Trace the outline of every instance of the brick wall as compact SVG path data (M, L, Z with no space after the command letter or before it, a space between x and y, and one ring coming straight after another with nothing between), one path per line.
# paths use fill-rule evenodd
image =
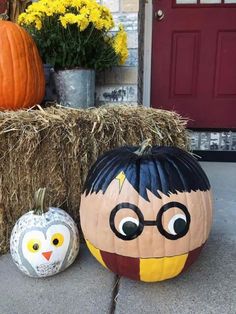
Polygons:
M107 6L111 11L117 25L120 21L123 25L128 34L128 39L129 57L125 65L97 74L96 93L96 101L98 105L105 102L126 102L137 103L138 87L138 22L139 0L97 0L102 4ZM116 32L119 29L115 29Z

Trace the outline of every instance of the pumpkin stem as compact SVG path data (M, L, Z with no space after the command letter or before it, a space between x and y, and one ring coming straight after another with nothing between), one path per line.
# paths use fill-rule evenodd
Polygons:
M146 139L148 140L143 141L138 150L137 149L134 153L138 155L139 156L141 156L149 154L151 151L152 146L151 143L151 139Z
M45 211L44 207L44 203L46 188L40 188L37 192L36 190L35 197L35 201L34 208L33 210L35 215L42 215Z

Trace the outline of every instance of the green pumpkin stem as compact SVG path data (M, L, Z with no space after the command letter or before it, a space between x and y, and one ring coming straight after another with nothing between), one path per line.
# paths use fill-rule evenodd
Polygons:
M135 151L135 155L136 154L139 156L147 155L147 154L151 153L151 149L152 147L151 143L151 139L146 139L148 140L143 141L138 150Z
M47 211L44 207L44 203L46 188L41 188L37 191L36 191L35 195L35 199L34 208L33 210L35 215L41 215Z

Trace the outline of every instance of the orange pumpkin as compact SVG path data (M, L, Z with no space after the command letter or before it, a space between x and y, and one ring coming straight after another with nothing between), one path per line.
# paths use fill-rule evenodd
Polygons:
M41 102L45 93L45 82L43 66L38 50L31 36L22 28L18 25L9 21L0 21L0 110L14 110L28 108Z
M188 153L176 147L151 147L149 141L145 141L140 148L131 146L120 148L107 152L99 158L89 172L82 197L80 211L81 225L89 250L102 265L121 276L125 276L129 278L149 282L160 281L174 277L185 271L198 257L208 237L212 222L212 201L210 184L204 172L196 160Z

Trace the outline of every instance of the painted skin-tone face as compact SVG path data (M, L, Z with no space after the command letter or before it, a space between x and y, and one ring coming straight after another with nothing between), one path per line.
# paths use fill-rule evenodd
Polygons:
M212 219L212 200L210 191L177 192L168 196L159 191L160 199L148 190L148 201L141 197L125 177L122 181L118 176L109 185L105 193L101 191L94 193L82 196L81 205L81 221L85 238L95 247L103 251L136 258L151 258L168 257L181 255L200 247L206 242L210 231ZM146 223L140 235L133 239L125 241L122 227L127 220L139 224L140 218L133 209L135 205L138 209L136 211L141 213ZM175 220L180 219L186 226L185 230L186 234L180 237L176 236ZM112 231L110 223L112 210L119 204L123 204L111 220L114 226ZM164 204L171 207L160 215L160 211ZM158 227L154 222L159 220ZM129 203L129 208L123 203ZM191 219L188 226L188 217ZM113 232L117 229L117 235ZM175 206L170 202L175 202Z

